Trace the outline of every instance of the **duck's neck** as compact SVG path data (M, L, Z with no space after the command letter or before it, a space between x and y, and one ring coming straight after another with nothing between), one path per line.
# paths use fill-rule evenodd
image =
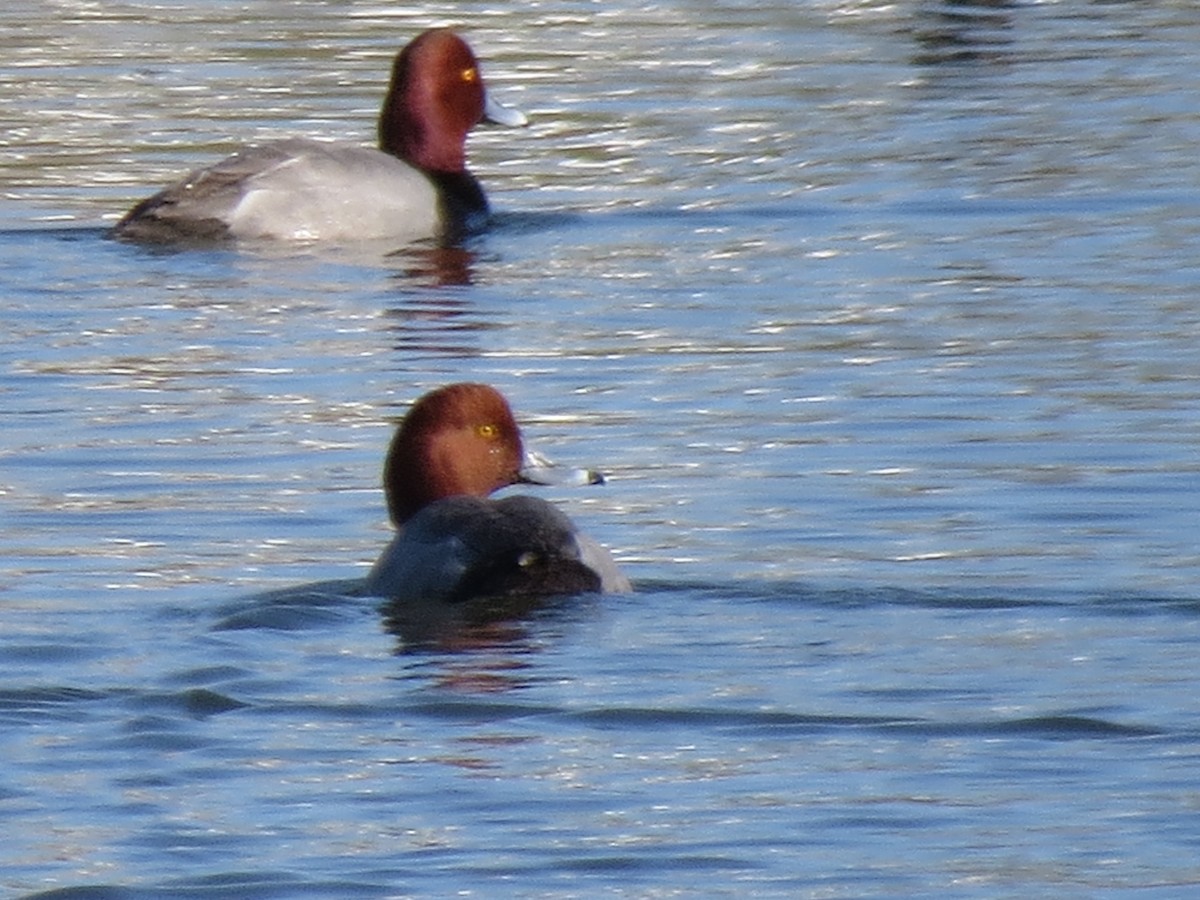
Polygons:
M486 196L479 182L468 171L454 172L434 172L427 173L438 189L443 221L450 224L450 232L445 236L452 240L484 227L490 212Z

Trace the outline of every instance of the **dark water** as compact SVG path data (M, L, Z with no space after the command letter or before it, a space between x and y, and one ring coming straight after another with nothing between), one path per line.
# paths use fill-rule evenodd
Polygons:
M541 4L523 7L248 2L235 7L191 1L172 4L13 3L0 12L0 759L0 892L78 897L733 896L1187 897L1200 881L1198 656L1200 337L1199 26L1188 4L1072 3ZM392 52L420 28L449 22L468 32L496 95L532 116L529 129L477 133L470 154L499 214L492 232L448 254L377 246L153 252L104 240L104 226L159 183L242 142L285 133L369 139ZM488 380L509 394L530 440L558 460L608 471L607 486L543 491L613 549L639 588L635 596L579 600L436 647L411 646L355 588L389 534L377 477L393 420L426 388L460 378Z

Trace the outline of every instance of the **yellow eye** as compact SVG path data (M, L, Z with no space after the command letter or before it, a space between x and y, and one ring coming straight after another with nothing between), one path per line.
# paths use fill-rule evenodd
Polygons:
M476 431L478 436L486 440L495 440L499 435L499 430L497 426L493 424L484 424L477 426Z
M461 80L465 83L474 83L478 78L478 70L474 67L467 67L461 71Z

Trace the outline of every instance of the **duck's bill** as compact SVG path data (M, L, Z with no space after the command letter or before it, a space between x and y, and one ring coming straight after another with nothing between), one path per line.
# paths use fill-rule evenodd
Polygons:
M522 483L550 486L580 486L606 483L603 474L596 470L558 466L541 454L527 449L519 475Z
M528 118L520 111L514 108L504 106L495 101L489 96L485 96L484 121L494 124L515 127L522 127L528 124Z

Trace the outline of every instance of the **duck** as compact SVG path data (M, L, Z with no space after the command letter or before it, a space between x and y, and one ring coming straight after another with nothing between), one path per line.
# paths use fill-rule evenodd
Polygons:
M522 465L526 457L521 434L507 399L491 385L463 382L443 386L421 396L411 407L394 433L384 464L383 481L389 517L396 530L393 539L372 567L364 585L367 595L386 598L393 608L411 605L461 605L481 601L631 592L631 584L607 549L577 529L569 517L547 500L522 493L493 498L494 492L513 485L545 482ZM588 482L603 483L603 477L591 472Z
M397 54L379 118L378 148L295 137L246 147L215 164L194 171L131 208L111 230L115 238L136 242L162 244L249 239L341 242L387 238L403 245L424 239L449 243L486 227L490 207L481 185L466 167L465 140L470 130L483 121L516 127L528 124L523 113L490 100L473 50L457 33L448 29L430 29L417 36Z

